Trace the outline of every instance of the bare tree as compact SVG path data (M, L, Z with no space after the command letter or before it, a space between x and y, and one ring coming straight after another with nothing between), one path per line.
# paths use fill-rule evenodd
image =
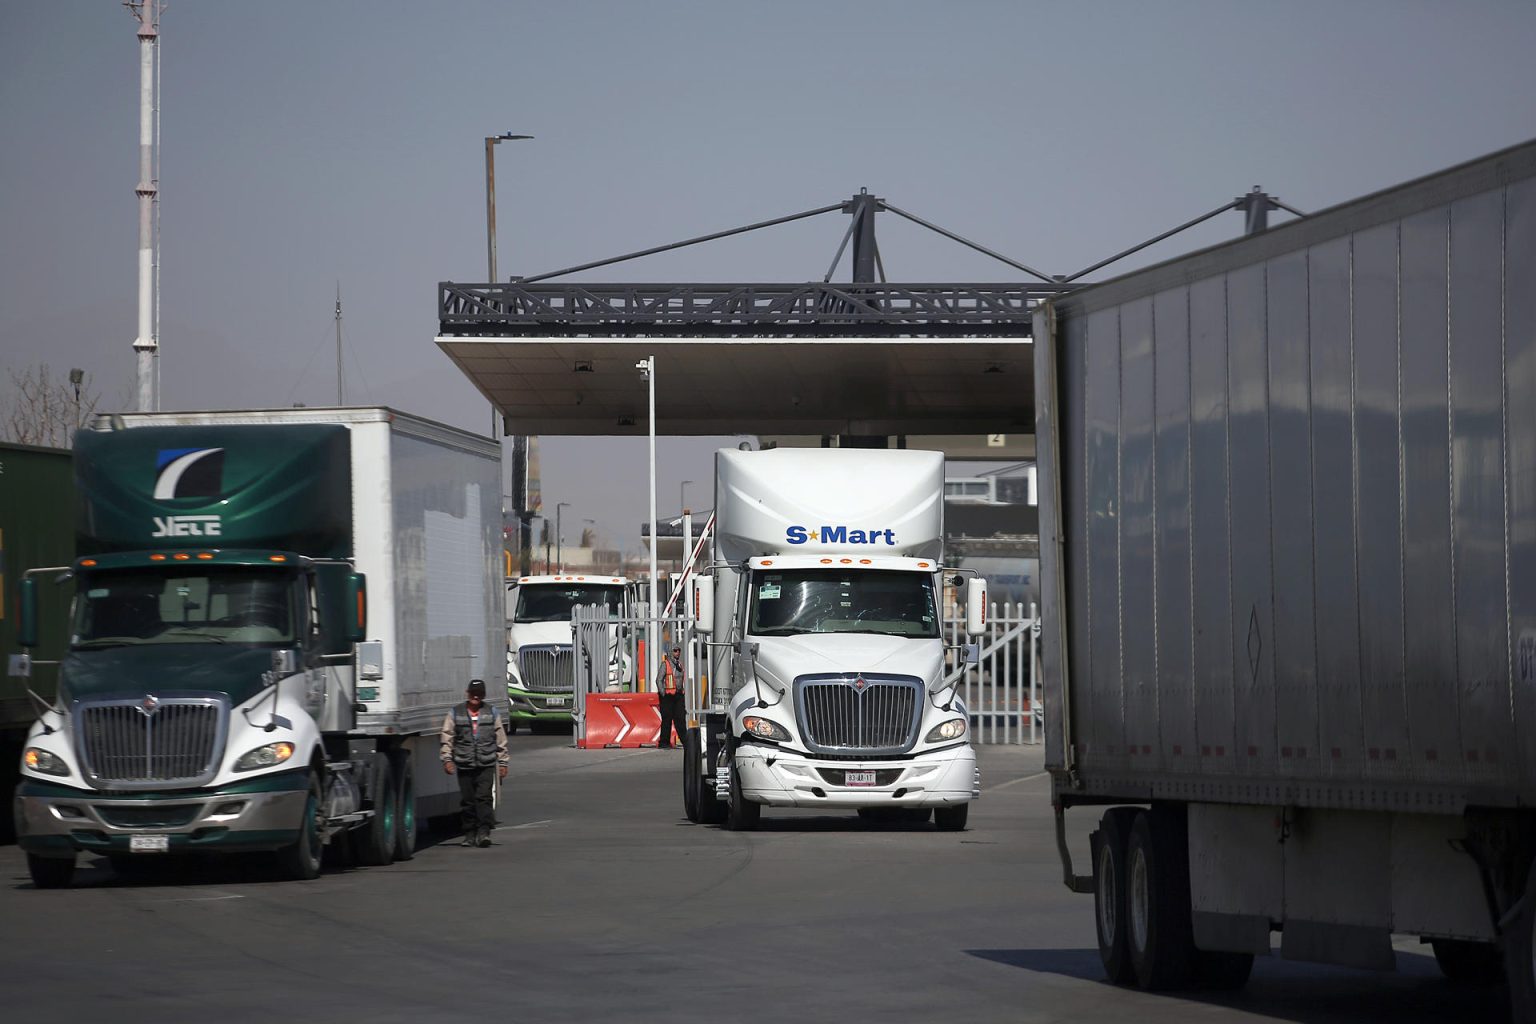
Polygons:
M95 412L101 400L101 394L93 388L90 374L72 369L65 379L56 378L46 363L18 369L9 366L6 370L7 380L0 384L0 439L27 444L58 447L69 447L75 430L83 426Z

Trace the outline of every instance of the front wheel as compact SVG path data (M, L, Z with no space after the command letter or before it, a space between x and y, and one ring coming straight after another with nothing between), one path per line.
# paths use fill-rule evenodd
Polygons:
M761 805L745 799L740 786L739 771L732 760L731 769L731 780L725 827L733 831L748 831L756 828L761 818Z
M72 880L76 865L76 858L72 855L66 858L43 857L29 852L27 856L28 870L34 884L38 889L54 889L68 887Z
M320 875L323 851L323 808L321 804L321 786L318 771L311 773L298 837L293 844L277 852L276 856L278 869L283 877L290 880L312 880Z
M935 826L938 831L963 831L967 827L969 803L963 803L956 805L942 806L934 809L934 818Z

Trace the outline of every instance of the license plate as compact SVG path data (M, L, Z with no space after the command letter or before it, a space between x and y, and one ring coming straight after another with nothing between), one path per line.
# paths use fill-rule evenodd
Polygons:
M547 700L548 707L564 707L569 705L571 699L564 697L552 697Z
M846 771L845 776L845 786L876 786L876 771Z
M130 839L130 852L137 853L167 853L169 849L169 835L132 835Z

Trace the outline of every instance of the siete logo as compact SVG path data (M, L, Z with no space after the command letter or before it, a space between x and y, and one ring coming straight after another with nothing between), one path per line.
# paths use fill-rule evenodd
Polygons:
M155 538L180 537L217 537L221 535L221 519L219 515L173 515L164 517L153 517L155 528L151 536Z
M786 541L794 546L816 541L825 544L873 545L883 543L888 546L895 546L894 529L868 529L850 528L845 525L823 525L818 529L809 529L805 526L793 525L786 528Z
M222 472L225 448L178 448L158 451L156 467L157 475L152 497L157 500L219 496L222 488Z

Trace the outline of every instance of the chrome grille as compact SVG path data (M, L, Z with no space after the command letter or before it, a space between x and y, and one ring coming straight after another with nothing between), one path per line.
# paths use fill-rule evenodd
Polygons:
M77 749L93 781L118 788L149 788L169 782L198 785L212 779L223 751L226 718L224 702L216 698L147 698L139 700L91 703L78 706L76 714Z
M568 645L551 645L547 646L525 646L519 650L519 667L524 689L541 693L572 693L574 688L574 678L572 648Z
M922 686L918 678L901 676L838 675L800 677L795 683L797 709L808 749L812 754L877 756L905 753L915 744L920 723Z

